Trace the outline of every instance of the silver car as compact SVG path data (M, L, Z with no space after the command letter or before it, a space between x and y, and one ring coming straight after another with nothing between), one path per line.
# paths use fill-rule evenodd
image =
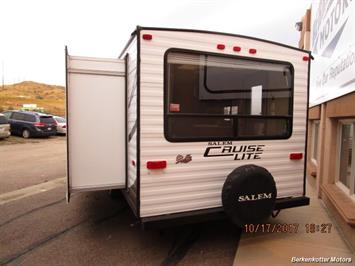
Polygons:
M10 125L7 118L2 114L0 112L0 139L9 137L10 135Z
M62 117L57 116L53 116L53 117L55 120L57 124L57 134L66 134L67 130L66 130L67 128L66 123L66 119Z

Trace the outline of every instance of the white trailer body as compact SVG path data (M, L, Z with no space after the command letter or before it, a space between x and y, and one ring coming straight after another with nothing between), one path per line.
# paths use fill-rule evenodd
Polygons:
M138 27L118 59L110 61L109 73L103 74L99 66L91 71L90 82L85 75L80 82L72 68L77 58L67 55L68 183L68 192L87 189L123 188L123 192L135 215L143 222L208 213L237 211L235 216L245 215L237 209L245 207L234 206L234 199L237 204L253 204L248 206L249 211L258 212L258 207L273 210L308 205L310 200L305 196L305 173L309 74L311 56L309 52L277 43L244 36L204 31ZM80 119L95 116L95 122L103 119L99 141L94 133L81 137L88 129ZM270 175L275 189L267 190L269 182L265 175ZM266 183L257 177L259 173L265 177ZM237 224L254 220L248 217ZM83 145L85 149L84 161L81 158ZM87 92L94 101L87 101ZM247 171L253 176L244 178ZM264 205L270 199L270 207ZM117 73L124 69L124 75Z

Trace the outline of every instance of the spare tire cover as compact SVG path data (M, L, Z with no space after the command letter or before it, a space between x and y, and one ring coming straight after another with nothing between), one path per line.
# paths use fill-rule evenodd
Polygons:
M274 208L277 192L275 182L273 177L265 168L254 165L245 165L235 169L235 170L228 175L222 190L222 202L225 212L234 223L240 226L251 223L259 223L269 217Z

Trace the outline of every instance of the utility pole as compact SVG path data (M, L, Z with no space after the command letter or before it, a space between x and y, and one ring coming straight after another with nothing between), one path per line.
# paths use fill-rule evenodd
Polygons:
M5 70L4 69L4 61L2 61L2 88L4 91L4 74Z

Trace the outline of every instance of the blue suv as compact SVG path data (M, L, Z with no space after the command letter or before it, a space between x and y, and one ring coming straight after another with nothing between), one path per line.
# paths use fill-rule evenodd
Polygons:
M50 115L35 112L19 111L6 111L2 113L8 118L10 126L12 135L18 135L24 138L37 137L45 137L52 136L56 135L56 122L52 116Z

